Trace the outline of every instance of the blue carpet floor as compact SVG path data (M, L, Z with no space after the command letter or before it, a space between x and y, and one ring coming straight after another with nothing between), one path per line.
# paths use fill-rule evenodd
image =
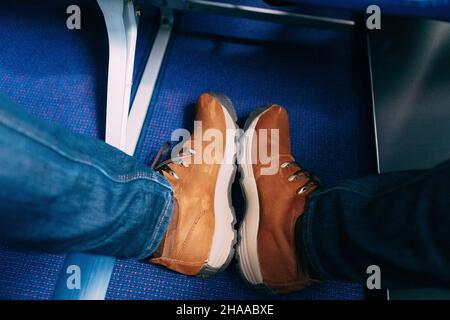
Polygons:
M289 110L294 155L307 168L313 171L329 184L348 178L376 172L375 152L364 41L357 34L294 28L268 23L190 13L177 16L175 31L170 43L136 156L143 161L150 162L163 142L169 139L172 130L182 127L190 128L193 118L193 108L197 97L204 91L225 92L234 102L242 126L247 115L256 107L271 102L283 105ZM74 132L103 138L106 99L107 45L106 31L101 15L93 0L46 1L19 1L0 5L0 91L38 117L59 123ZM245 286L238 276L234 265L222 274L206 280L179 275L161 268L131 260L117 260L106 299L247 299L262 298ZM50 299L64 255L19 252L3 247L0 251L0 298L13 299ZM364 299L362 285L327 282L295 294L279 297L293 299ZM156 11L144 7L141 22L136 75L142 67L142 61L149 49L158 23ZM82 10L82 31L70 31L65 28L65 10L68 4L79 4ZM243 200L239 189L236 185L233 189L233 198L239 216L243 210ZM248 4L256 1L239 1Z

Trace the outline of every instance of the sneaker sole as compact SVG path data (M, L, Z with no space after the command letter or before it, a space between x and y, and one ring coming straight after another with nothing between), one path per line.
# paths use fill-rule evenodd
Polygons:
M237 149L237 144L235 138L235 133L230 139L227 135L224 156L228 161L221 165L216 185L214 202L215 214L215 227L212 245L207 262L202 268L199 274L200 277L206 278L224 270L230 263L234 255L234 249L237 239L237 233L234 227L236 223L235 210L232 205L231 194L231 189L237 169L236 161ZM235 132L239 128L236 124L237 116L234 108L229 98L224 95L215 93L209 93L219 101L222 107L225 116L226 128Z
M236 251L237 266L239 271L243 277L251 287L261 293L270 294L275 294L264 282L258 256L258 245L257 240L259 225L259 200L256 182L253 171L251 158L252 154L252 145L254 137L254 129L259 119L270 107L270 105L255 110L248 118L244 128L245 131L240 140L240 145L242 154L240 160L239 169L241 176L240 182L246 201L246 211L239 232L239 239Z

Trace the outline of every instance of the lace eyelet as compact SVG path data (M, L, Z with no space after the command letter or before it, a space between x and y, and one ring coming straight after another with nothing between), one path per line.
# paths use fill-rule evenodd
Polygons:
M301 195L299 194L302 194L307 191L308 187L309 186L304 186L298 190L297 193L297 194Z
M283 169L289 167L290 165L290 163L289 162L286 162L282 163L280 167Z
M296 175L293 175L289 177L288 180L290 182L294 181L298 178L297 177Z
M170 171L170 175L174 177L175 179L179 179L179 177L174 171Z

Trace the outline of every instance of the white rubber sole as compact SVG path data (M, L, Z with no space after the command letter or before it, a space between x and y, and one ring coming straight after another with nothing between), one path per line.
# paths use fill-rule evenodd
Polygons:
M234 227L236 221L234 208L231 201L231 188L237 168L236 164L237 146L235 139L235 134L237 129L236 120L236 115L229 99L224 96L216 94L212 94L222 103L222 107L225 117L227 132L226 143L224 151L224 162L220 167L216 185L214 199L215 227L212 245L208 259L202 270L200 275L204 277L208 277L225 269L232 260L234 253L234 248L237 238L237 233Z
M238 266L243 276L250 284L255 286L264 284L258 256L258 247L257 240L259 225L259 200L257 187L252 166L252 146L255 135L255 127L259 119L267 110L256 111L256 115L249 117L250 123L242 137L240 142L242 157L239 166L241 177L240 181L246 200L246 210L244 218L239 231L239 242L237 246L237 258Z

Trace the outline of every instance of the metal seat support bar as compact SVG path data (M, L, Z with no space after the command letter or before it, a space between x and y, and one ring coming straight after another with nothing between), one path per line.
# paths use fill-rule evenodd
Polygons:
M98 3L104 15L105 20L108 33L109 49L108 84L106 130L106 142L120 149L125 149L126 141L126 131L129 108L129 101L131 93L131 86L130 84L133 73L134 61L137 33L137 25L134 12L134 5L132 1L126 0L98 0Z
M348 30L355 26L355 22L353 20L329 18L315 15L301 14L297 13L257 7L231 4L213 1L199 0L147 0L147 3L158 7L183 11L192 11L204 13L209 13L242 18L265 21L282 24L287 24L324 29L341 30Z
M142 130L156 83L173 27L173 22L174 18L171 10L163 10L161 17L159 30L154 41L152 49L147 62L134 99L128 119L126 153L130 155L134 154Z

